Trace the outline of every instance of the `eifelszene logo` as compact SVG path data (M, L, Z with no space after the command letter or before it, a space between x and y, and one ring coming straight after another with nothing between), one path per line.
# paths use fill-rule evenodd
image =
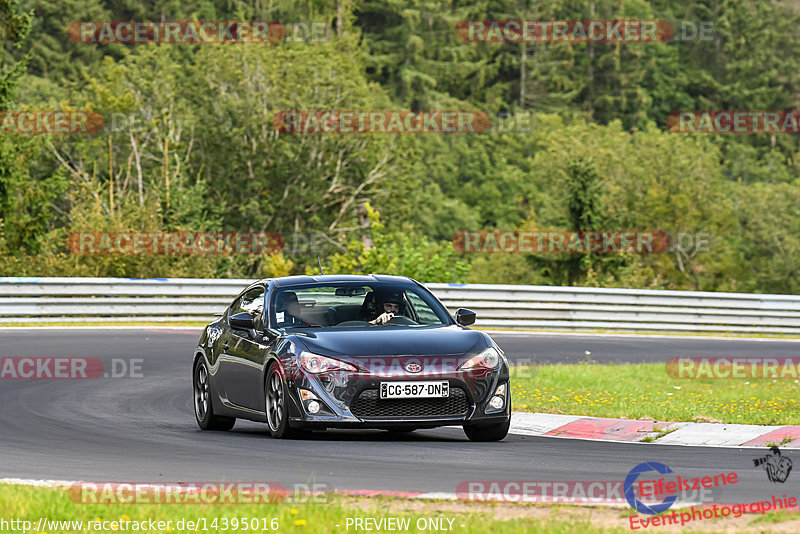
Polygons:
M674 504L677 499L677 495L671 495L665 498L660 504L648 505L636 498L635 493L635 486L640 474L652 471L655 471L660 474L668 474L674 472L667 466L658 462L645 462L634 467L628 474L625 479L623 488L625 497L631 507L638 512L650 515L654 515L666 511Z
M686 498L694 499L697 495L701 503L712 497L709 493L714 490L738 483L738 475L734 472L723 472L713 475L690 478L676 475L674 480L669 480L663 476L653 480L648 480L646 473L655 472L661 475L673 474L672 470L664 464L657 462L646 462L638 465L630 471L625 480L623 486L624 495L630 506L638 512L648 515L659 514L667 510L680 499L680 503L686 502ZM660 496L665 496L661 502L655 502ZM644 502L638 498L649 498L648 502ZM687 490L693 493L691 497L686 494ZM640 475L644 475L644 480L640 480Z

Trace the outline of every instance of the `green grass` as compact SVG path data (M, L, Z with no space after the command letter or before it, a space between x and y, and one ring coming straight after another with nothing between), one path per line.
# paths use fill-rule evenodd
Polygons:
M775 524L788 521L794 521L800 519L800 513L794 512L789 512L781 510L782 511L773 512L755 517L752 521L752 525Z
M591 363L569 365L548 365L512 368L512 407L517 411L565 414L678 422L691 421L770 425L800 425L800 383L794 380L678 379L669 377L664 363L645 364L602 365Z
M555 505L439 501L378 497L366 498L335 495L316 503L300 503L216 505L174 504L149 505L131 504L92 505L78 503L71 499L66 489L0 484L0 521L25 520L32 522L27 533L37 532L36 522L42 517L52 521L83 521L84 530L41 528L40 534L62 534L82 532L180 534L187 533L186 522L205 518L205 531L201 526L197 531L210 533L257 532L243 527L241 523L234 529L235 520L258 518L261 532L340 534L365 531L347 527L347 518L400 519L409 518L411 527L407 530L375 529L371 532L437 532L433 530L421 531L414 526L419 518L445 520L444 526L452 525L452 532L459 534L575 533L586 534L630 532L628 517L636 513L629 508L619 508ZM736 519L706 520L687 526L686 531L705 531L770 532L771 525L797 520L800 514L780 511L763 515L748 514ZM86 523L97 521L164 521L163 528L139 530L107 524L106 530L88 527ZM12 526L4 531L22 532ZM277 530L272 529L274 518L277 522ZM674 532L674 527L659 530ZM177 528L182 519L184 528ZM212 527L214 519L218 526Z
M72 502L65 490L0 484L0 519L22 519L34 522L43 517L53 520L68 521L120 521L139 521L151 519L158 521L172 521L172 530L167 529L154 531L176 534L186 532L176 529L178 521L205 518L207 527L215 517L220 525L225 517L231 526L234 518L266 518L268 526L273 518L277 518L279 532L308 533L345 533L347 517L410 518L412 525L420 518L452 519L452 532L467 534L538 532L578 532L582 533L625 532L625 519L619 510L595 509L581 507L516 505L495 505L480 503L448 503L440 501L415 501L385 498L355 498L335 496L327 503L308 504L234 505L178 505L174 504L154 505L88 505ZM51 530L46 534L59 534L75 530ZM205 532L224 532L220 526ZM114 532L140 532L131 528ZM228 530L228 532L254 532L246 530ZM415 527L403 532L419 532Z
M648 443L653 442L662 437L678 429L677 426L662 428L657 425L653 425L653 431L657 434L644 437L639 441Z

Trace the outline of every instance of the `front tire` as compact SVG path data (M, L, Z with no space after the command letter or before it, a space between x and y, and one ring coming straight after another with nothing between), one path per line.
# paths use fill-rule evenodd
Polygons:
M293 429L289 426L289 419L288 406L289 402L288 389L279 365L273 362L268 371L265 386L265 409L270 436L276 439L289 439L297 436L298 432Z
M198 426L203 430L219 430L226 431L232 429L236 422L236 418L219 416L214 415L210 389L210 375L207 367L205 363L201 358L195 366L193 376L193 390L194 410Z
M499 441L503 439L507 436L510 426L510 418L504 422L487 426L464 426L463 429L470 441L481 442Z

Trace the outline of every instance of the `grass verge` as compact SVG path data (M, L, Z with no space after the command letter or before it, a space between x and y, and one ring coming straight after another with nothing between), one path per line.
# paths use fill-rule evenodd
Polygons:
M636 419L648 419L671 422L714 422L767 425L800 425L800 382L796 380L678 379L669 377L664 363L642 364L605 364L583 363L581 364L516 367L512 369L512 405L514 410L519 411Z
M0 518L28 520L32 523L32 531L37 532L36 521L46 517L50 521L82 521L84 526L93 521L164 521L160 527L148 532L179 534L188 533L187 522L205 518L205 531L202 525L197 530L201 532L253 532L242 528L243 518L259 518L258 532L273 531L288 532L343 533L355 531L353 523L348 530L347 518L409 519L407 532L438 530L433 528L419 529L415 527L417 521L432 520L449 531L466 534L541 532L571 532L594 533L624 531L625 518L620 510L598 509L578 507L517 505L408 500L393 498L364 498L333 496L325 503L304 504L226 505L165 504L155 505L112 504L108 505L87 505L73 502L65 489L0 484ZM141 532L130 524L117 525L115 530L109 522L105 532ZM74 523L71 528L41 530L50 534L73 532L104 532L97 529L76 530ZM372 525L375 532L387 532L398 529L377 529ZM182 519L184 528L178 528Z
M383 519L397 521L408 520L406 529L373 528L372 532L419 532L446 531L464 534L507 533L574 533L589 534L613 532L630 532L628 518L633 511L629 509L577 506L416 500L382 497L359 497L333 496L324 503L252 505L202 505L184 504L138 505L130 504L92 505L80 504L71 500L66 489L0 484L0 523L18 520L30 522L28 532L55 534L90 532L181 534L196 530L187 528L187 521L199 523L198 532L255 532L249 528L243 528L243 518L259 518L258 532L346 533L366 530L354 528L353 520L370 518L379 523ZM659 532L697 531L774 532L796 532L800 522L797 514L779 512L762 515L747 515L699 522L679 528L674 526L658 527ZM134 528L131 524L151 521L164 523L153 528ZM72 521L72 527L53 528L52 521ZM47 518L47 529L35 525ZM105 520L105 528L88 528L88 524L102 525ZM75 529L75 521L82 521L82 529ZM4 530L21 532L13 527Z

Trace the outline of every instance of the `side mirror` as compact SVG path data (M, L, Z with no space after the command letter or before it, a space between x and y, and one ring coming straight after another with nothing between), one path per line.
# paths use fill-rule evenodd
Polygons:
M253 316L246 312L241 312L233 315L229 318L229 323L231 327L242 330L253 330L255 326Z
M264 334L264 340L267 341L273 341L279 337L280 336L280 332L272 328L266 328Z
M476 312L468 309L460 308L456 311L455 316L456 322L460 325L464 326L468 326L474 324L476 320Z

